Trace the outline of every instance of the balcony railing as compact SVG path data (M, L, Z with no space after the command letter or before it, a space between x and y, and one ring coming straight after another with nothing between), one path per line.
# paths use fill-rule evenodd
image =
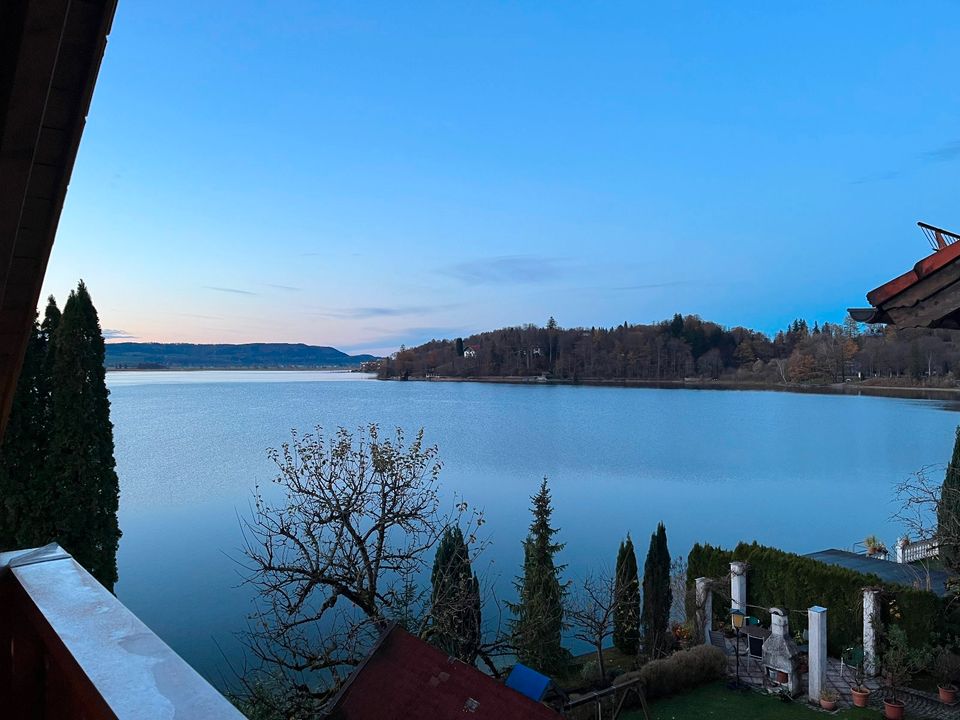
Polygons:
M56 543L39 549L0 553L0 716L13 718L160 719L241 720L244 716L60 547Z

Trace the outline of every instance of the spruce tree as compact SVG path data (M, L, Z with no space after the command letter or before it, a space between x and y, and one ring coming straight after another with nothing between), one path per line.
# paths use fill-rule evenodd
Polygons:
M476 660L480 642L481 615L479 582L472 570L468 548L460 528L454 525L446 529L438 545L431 577L432 590L431 599L431 641L450 655L470 664Z
M116 555L120 534L117 518L119 487L115 466L112 426L109 416L108 392L105 385L104 344L97 314L85 285L81 281L66 303L53 339L54 353L51 382L51 406L48 471L54 497L52 510L56 525L56 540L107 588L111 590L117 578Z
M515 581L520 601L509 605L514 617L510 624L518 661L546 674L554 675L565 672L569 666L570 655L561 645L561 634L564 627L563 604L566 593L566 584L560 582L560 575L565 566L555 565L555 556L564 546L553 541L558 530L549 525L553 509L546 478L544 478L539 491L532 499L533 521L524 544L524 574Z
M632 540L628 533L626 540L620 544L616 560L615 593L615 606L613 632L613 645L626 655L636 655L638 651L641 607L637 560Z
M648 657L655 658L662 656L669 647L669 628L670 610L672 606L672 591L670 581L670 558L665 527L662 522L658 524L656 533L652 534L644 568L641 626L643 631L644 646Z
M955 436L955 443L952 455L941 490L940 500L937 509L938 539L940 558L946 567L955 570L960 570L960 426L958 426Z

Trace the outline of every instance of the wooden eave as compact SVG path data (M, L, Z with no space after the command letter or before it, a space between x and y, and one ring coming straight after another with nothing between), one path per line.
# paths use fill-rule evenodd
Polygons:
M42 284L99 69L116 8L116 0L3 0L0 4L0 439L4 431L39 299Z

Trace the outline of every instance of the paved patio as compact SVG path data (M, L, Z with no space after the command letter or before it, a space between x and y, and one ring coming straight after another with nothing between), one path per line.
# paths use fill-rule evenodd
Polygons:
M929 718L933 720L958 720L960 716L960 703L950 706L943 705L936 696L911 690L901 692L900 697L906 705L906 718ZM854 671L848 666L842 667L840 659L828 658L826 685L838 694L838 708L852 707L850 687L854 680ZM772 685L767 679L759 660L746 655L747 647L745 637L741 637L739 664L739 676L741 681L757 689L768 689ZM731 677L736 676L737 656L734 651L735 640L724 638L723 633L711 632L711 643L722 649L728 656L728 670ZM882 710L883 706L879 680L875 678L867 678L865 684L871 691L870 706ZM805 695L807 685L807 678L805 673L800 684Z

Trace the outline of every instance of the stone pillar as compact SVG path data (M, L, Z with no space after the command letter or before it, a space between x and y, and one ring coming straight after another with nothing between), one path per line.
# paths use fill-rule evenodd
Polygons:
M708 579L704 577L700 577L695 580L696 586L696 593L697 615L695 619L696 624L703 632L705 644L711 644L710 632L712 625L712 591L708 585Z
M877 634L873 619L879 618L879 609L878 605L879 595L879 589L865 588L863 592L863 633L864 669L866 676L873 677L877 675Z
M814 606L808 609L808 696L810 701L816 705L819 701L821 692L826 686L827 652L827 609L820 606Z
M737 561L730 562L732 610L739 610L745 614L747 613L746 568L746 563Z
M909 537L904 536L898 539L895 547L896 551L896 562L902 564L906 562L905 551L910 542Z

